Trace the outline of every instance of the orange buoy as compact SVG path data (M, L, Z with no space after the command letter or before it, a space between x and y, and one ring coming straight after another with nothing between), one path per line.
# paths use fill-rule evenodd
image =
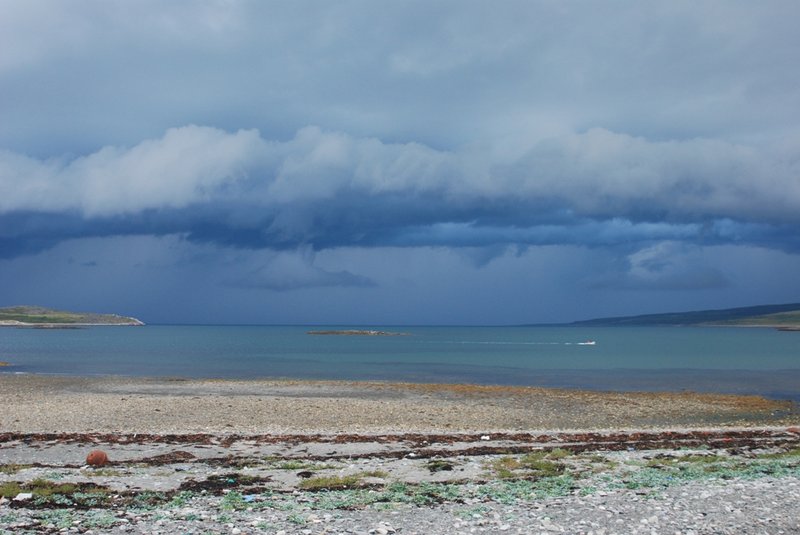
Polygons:
M87 455L86 462L88 465L96 467L106 465L109 461L107 454L101 450L93 450Z

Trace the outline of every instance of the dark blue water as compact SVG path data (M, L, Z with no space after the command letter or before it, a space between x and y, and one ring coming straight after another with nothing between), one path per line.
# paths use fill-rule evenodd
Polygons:
M0 360L12 363L3 373L159 376L209 378L293 378L530 385L611 390L685 390L758 394L800 401L800 333L767 329L646 327L624 328L538 327L379 327L375 329L408 333L398 337L308 336L309 327L261 326L148 326L144 327L98 327L70 330L0 329ZM579 344L594 339L595 345Z

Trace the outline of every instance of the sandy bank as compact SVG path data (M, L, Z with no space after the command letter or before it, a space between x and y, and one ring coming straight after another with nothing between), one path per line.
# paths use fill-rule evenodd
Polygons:
M249 434L290 433L385 433L486 432L569 429L573 430L792 425L800 424L800 417L789 402L767 400L761 397L687 393L613 393L519 387L296 381L223 381L106 377L93 378L0 374L0 432L244 433Z

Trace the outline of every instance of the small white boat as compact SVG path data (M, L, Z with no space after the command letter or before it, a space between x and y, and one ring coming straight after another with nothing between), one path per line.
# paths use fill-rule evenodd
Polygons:
M592 345L590 346L596 345L596 341L592 340L586 340L588 341L580 342L576 345Z

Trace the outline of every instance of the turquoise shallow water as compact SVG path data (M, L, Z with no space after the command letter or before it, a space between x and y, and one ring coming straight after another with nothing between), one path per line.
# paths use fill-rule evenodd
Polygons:
M532 385L613 390L683 390L750 393L800 400L800 334L766 329L646 327L624 328L532 327L369 327L375 329L408 333L397 337L310 336L307 330L349 328L336 326L308 327L282 326L156 326L139 327L99 327L65 330L0 329L0 360L13 363L3 373L27 373L240 378L294 378ZM595 341L596 345L580 345L587 340Z

